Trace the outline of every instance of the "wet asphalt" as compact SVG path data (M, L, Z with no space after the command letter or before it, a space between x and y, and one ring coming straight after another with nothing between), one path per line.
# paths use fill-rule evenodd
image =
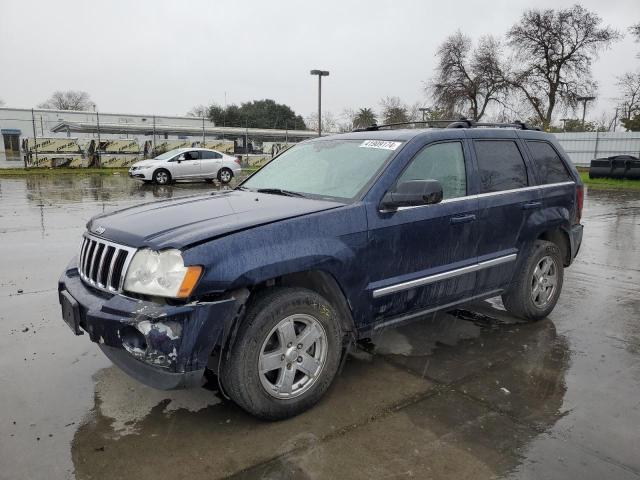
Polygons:
M317 407L294 419L273 423L259 422L208 389L164 393L138 384L116 369L85 336L75 337L61 320L56 289L58 275L77 250L86 221L97 213L156 199L182 196L216 188L206 184L181 184L165 187L144 186L121 175L55 175L0 179L0 479L215 478L231 476L244 479L400 478L528 478L640 479L640 192L588 191L584 208L585 239L578 260L567 271L560 301L550 317L534 324L523 323L507 315L498 299L467 305L402 327L384 330L350 354L334 387Z

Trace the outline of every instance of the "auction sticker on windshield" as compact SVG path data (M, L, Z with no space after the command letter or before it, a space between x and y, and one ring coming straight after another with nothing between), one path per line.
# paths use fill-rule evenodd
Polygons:
M371 148L391 150L396 150L400 146L402 142L387 141L373 140L366 140L359 146L362 148Z

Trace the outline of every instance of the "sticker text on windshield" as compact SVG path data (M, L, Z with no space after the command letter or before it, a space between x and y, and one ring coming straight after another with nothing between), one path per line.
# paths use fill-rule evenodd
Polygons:
M391 150L396 150L401 144L401 142L388 141L372 140L366 140L359 146L362 148L371 148Z

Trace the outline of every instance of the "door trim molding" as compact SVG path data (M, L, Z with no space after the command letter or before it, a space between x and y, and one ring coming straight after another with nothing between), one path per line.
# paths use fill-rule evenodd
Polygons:
M427 276L408 281L395 284L389 286L376 289L372 292L373 298L377 298L413 288L426 285L440 281L450 279L463 275L517 260L517 253L511 254L480 262L472 265Z
M374 331L416 318L422 316L439 311L445 310L452 307L469 302L493 297L498 295L503 292L502 288L490 291L458 300L449 303L428 308L395 317L372 326Z

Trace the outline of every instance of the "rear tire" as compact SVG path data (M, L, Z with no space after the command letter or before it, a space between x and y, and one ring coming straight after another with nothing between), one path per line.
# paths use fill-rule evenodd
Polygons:
M528 256L519 272L517 272L509 289L502 297L503 304L508 312L515 316L532 321L536 321L546 317L554 308L561 292L563 281L563 263L560 249L556 244L548 241L536 240Z
M170 172L165 169L159 169L154 172L153 176L153 180L155 184L160 185L166 185L170 183L171 183L171 176Z
M225 391L233 401L250 414L265 420L278 420L298 415L316 404L329 388L338 370L342 349L342 332L336 309L325 299L313 291L301 288L285 288L273 287L261 293L251 301L233 344L220 369L220 378Z
M227 184L231 181L233 177L233 173L231 169L224 167L218 171L218 175L217 176L219 181L223 184Z

